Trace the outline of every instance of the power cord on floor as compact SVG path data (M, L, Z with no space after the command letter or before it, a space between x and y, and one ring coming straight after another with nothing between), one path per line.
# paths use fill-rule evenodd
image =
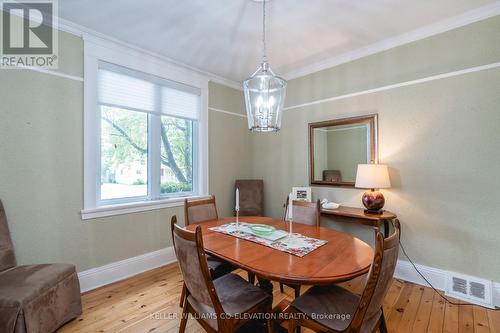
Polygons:
M476 304L462 303L457 303L452 301L448 298L440 293L429 281L419 270L414 263L410 258L406 252L404 247L400 240L399 242L400 246L400 247L403 253L415 270L436 293L443 299L448 303L453 305L460 306L475 306L487 309L489 310L498 311L500 310L500 308L494 308L494 309L484 306Z

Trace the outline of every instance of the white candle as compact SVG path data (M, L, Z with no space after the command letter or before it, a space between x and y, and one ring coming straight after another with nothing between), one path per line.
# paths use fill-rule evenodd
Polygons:
M288 215L288 219L291 220L293 219L293 196L291 192L289 195L289 200Z
M239 206L239 190L237 187L236 192L236 201L235 210L238 211L239 211L240 207Z

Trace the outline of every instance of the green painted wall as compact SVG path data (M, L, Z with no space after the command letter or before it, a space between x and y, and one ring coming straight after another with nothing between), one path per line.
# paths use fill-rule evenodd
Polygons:
M498 32L499 16L479 22L385 51L309 75L288 82L285 106L297 105L311 101L387 85L476 66L497 62L500 58L500 36Z
M65 262L74 263L80 271L161 249L171 245L169 222L172 215L176 213L181 222L184 218L182 207L144 212L82 221L79 213L83 206L83 83L76 81L27 70L0 70L0 196L6 208L11 232L19 263ZM209 116L209 134L210 186L217 197L220 215L229 215L232 202L230 192L236 178L247 176L249 163L247 151L248 145L247 138L241 135L245 119L211 112ZM60 72L81 77L83 65L83 43L81 39L69 34L60 32ZM216 101L234 101L235 90L220 85L210 84L210 105L216 107L225 106ZM227 149L226 142L232 142L231 148ZM242 110L234 108L235 112Z
M308 123L323 120L375 113L379 113L379 140L380 162L390 165L393 188L384 191L387 201L386 208L397 213L403 225L402 240L408 252L417 263L500 281L500 270L497 254L500 250L500 223L498 215L498 193L500 178L496 176L500 163L500 93L500 68L424 83L285 111L281 131L274 135L251 135L252 176L265 178L267 214L277 217L281 216L281 205L291 186L308 185ZM290 81L285 105L290 106L361 90L500 61L500 16L490 19ZM356 189L313 187L313 198L325 198L351 206L361 206L361 191ZM372 232L364 227L342 224L325 219L321 223L343 230L349 231L370 242L374 239Z
M307 124L316 121L375 113L379 114L380 161L390 165L393 188L385 191L388 208L400 215L403 225L403 239L408 251L418 263L500 281L500 270L496 258L500 242L500 224L498 220L496 194L500 181L495 175L500 164L500 119L499 104L500 68L420 84L286 111L284 115L282 130L276 134L256 134L247 132L245 118L209 110L209 187L217 198L220 215L231 215L233 200L232 187L236 178L263 178L265 182L266 211L277 218L281 215L281 205L292 186L308 185L308 157ZM80 271L163 248L171 244L168 225L171 215L176 214L183 220L181 207L82 221L79 214L83 204L83 83L36 72L21 70L0 70L0 198L4 201L19 263L54 262L74 262ZM291 106L337 95L500 61L500 17L487 20L290 81L285 105ZM61 72L73 75L82 75L83 44L80 38L61 32ZM244 114L244 104L242 92L217 84L209 83L209 107ZM348 205L360 206L361 190L314 187L314 198L326 198ZM325 220L326 225L351 232L368 241L373 237L370 230Z
M250 169L251 164L250 155L248 150L250 137L247 127L247 119L243 117L231 115L211 110L213 108L240 114L245 113L243 94L241 91L211 82L209 84L209 127L210 131L209 140L209 184L210 192L216 195L216 199L219 215L224 216L228 216L233 215L234 199L234 181L237 179L245 179L250 177L251 170Z
M209 107L243 115L246 115L244 96L242 91L219 84L210 81L209 86ZM246 119L240 117L238 118L246 121Z

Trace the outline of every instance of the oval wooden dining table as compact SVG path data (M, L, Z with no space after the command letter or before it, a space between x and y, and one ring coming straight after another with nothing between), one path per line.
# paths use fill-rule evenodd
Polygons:
M244 239L210 230L209 228L235 222L235 216L201 223L204 246L206 252L229 262L247 271L254 273L260 281L271 280L290 284L307 285L324 285L346 281L364 274L368 271L373 259L374 251L370 246L361 240L349 234L324 227L304 225L297 223L293 223L293 232L317 239L326 240L326 244L301 257ZM288 231L286 222L266 217L240 217L240 222L271 225L279 229ZM188 225L188 230L194 230L197 225Z

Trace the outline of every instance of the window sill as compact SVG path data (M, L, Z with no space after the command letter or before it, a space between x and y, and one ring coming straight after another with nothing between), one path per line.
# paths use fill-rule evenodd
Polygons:
M180 197L148 201L119 204L105 206L89 209L83 209L81 212L81 216L82 220L87 220L111 216L140 212L173 207L179 207L184 205L184 199L199 199L208 198L208 196L198 195L194 195L192 196Z

